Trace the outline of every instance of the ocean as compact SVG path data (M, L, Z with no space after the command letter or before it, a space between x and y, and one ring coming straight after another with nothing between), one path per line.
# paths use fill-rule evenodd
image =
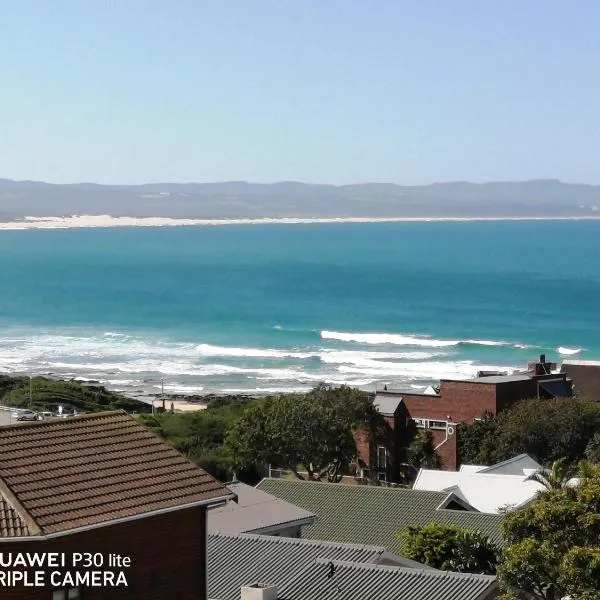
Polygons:
M443 378L469 378L479 370L514 370L543 353L558 364L563 358L600 359L600 221L445 222L296 224L0 231L0 373L44 374L97 381L135 396L159 391L162 383L166 393L267 393L308 390L321 381L373 390L378 385L418 390Z

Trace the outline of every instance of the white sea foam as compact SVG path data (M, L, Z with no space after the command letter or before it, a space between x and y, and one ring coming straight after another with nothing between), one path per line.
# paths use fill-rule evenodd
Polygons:
M223 347L205 344L200 344L196 349L199 354L206 356L238 357L263 358L309 358L318 354L313 353L271 349L251 348Z
M167 392L173 393L190 394L196 394L201 392L204 388L203 386L195 385L173 384L164 384L163 389Z
M508 342L492 340L480 340L476 339L456 340L446 340L436 339L424 336L384 333L370 333L340 332L323 330L320 333L322 339L328 339L346 342L353 342L376 345L389 345L416 346L436 348L452 347L461 344L465 344L487 346L505 346L512 345Z
M414 222L461 222L484 221L545 221L568 220L598 220L596 216L544 217L393 217L337 217L297 218L293 217L269 218L205 219L157 217L131 217L127 216L117 217L109 215L73 215L66 217L48 216L26 216L22 220L6 221L0 222L0 230L51 229L82 228L146 227L203 226L250 225L307 224Z
M443 361L412 363L387 363L374 366L366 366L362 367L341 365L338 369L342 373L380 377L399 377L409 379L435 380L440 379L465 379L474 377L480 369L494 371L506 370L506 367L495 365L480 365L468 360L464 361Z
M295 393L304 393L309 391L313 388L305 386L296 386L292 387L288 386L282 386L278 387L261 387L239 388L226 388L220 391L227 394L249 394L253 393L262 394L272 394Z
M323 363L330 364L360 364L361 361L366 360L392 359L399 360L427 360L442 354L438 352L384 352L370 351L366 352L358 351L344 351L325 349L319 355L320 359Z
M446 347L458 345L460 340L440 340L406 335L383 333L364 333L340 332L323 330L320 333L322 339L328 339L337 340L345 342L354 342L377 345L385 345L389 344L393 345L412 346L439 347Z
M572 348L564 347L560 346L562 347L557 348L557 352L562 355L571 356L569 355L574 355L578 354L582 352L582 348Z

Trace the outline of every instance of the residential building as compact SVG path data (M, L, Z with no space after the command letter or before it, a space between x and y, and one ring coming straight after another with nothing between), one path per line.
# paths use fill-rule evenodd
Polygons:
M600 401L600 361L568 360L564 360L561 366L560 372L565 375L573 381L573 396L590 401Z
M496 597L498 588L495 577L439 571L389 552L386 548L376 546L242 534L235 535L211 534L209 538L209 596L211 600L312 600L330 598L349 600L368 598L372 600L421 600L426 597L441 600L487 600Z
M251 533L278 536L293 537L301 537L302 528L314 523L315 515L311 512L276 497L252 486L239 482L227 484L228 489L237 497L225 503L211 508L207 514L208 532L233 534L242 533Z
M459 472L427 469L420 469L413 486L414 490L435 491L453 493L475 509L481 512L498 514L505 511L524 507L535 499L546 488L540 483L530 479L530 476L542 468L537 462L526 454L523 454L489 467L476 465L461 465Z
M345 485L306 481L296 481L281 479L264 479L256 486L262 490L316 514L316 521L303 529L303 538L338 542L382 546L397 554L401 554L401 545L397 535L409 525L425 525L431 522L456 525L469 530L480 531L497 544L503 544L500 528L504 515L482 513L477 511L457 495L451 492L415 490L411 489L365 485Z
M386 422L387 434L375 436L366 427L357 432L358 466L362 476L371 480L398 482L403 480L402 473L406 450L415 434L415 430L428 430L432 432L435 447L442 461L442 469L456 470L458 466L457 426L461 423L470 423L488 413L495 415L524 399L539 398L572 397L572 381L565 373L556 373L556 365L545 361L545 356L541 355L538 362L530 363L527 372L510 375L483 372L472 380L441 380L439 390L430 390L421 394L390 390L378 390L373 404Z
M0 551L16 553L65 553L68 563L59 572L79 570L86 573L90 568L68 568L73 553L98 553L103 562L93 570L107 570L108 554L129 557L132 565L122 570L128 585L108 588L71 585L49 585L49 572L44 587L5 587L1 592L2 600L120 600L206 600L206 507L232 499L233 494L211 476L181 455L130 416L120 411L92 414L65 419L22 423L0 427Z

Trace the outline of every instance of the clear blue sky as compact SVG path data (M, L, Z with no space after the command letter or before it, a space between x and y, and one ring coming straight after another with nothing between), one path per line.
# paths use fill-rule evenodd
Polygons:
M411 184L453 180L487 181L550 178L600 184L600 3L596 0L405 0L5 0L0 8L0 177L65 182L136 183L150 181L291 180L338 183L384 181Z

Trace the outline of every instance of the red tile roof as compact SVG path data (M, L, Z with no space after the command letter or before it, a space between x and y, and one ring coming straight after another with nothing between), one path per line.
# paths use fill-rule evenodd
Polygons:
M176 509L190 504L208 502L230 496L229 490L207 473L176 451L133 418L122 412L105 412L58 420L19 424L0 427L0 537L50 534L142 515L166 509Z

